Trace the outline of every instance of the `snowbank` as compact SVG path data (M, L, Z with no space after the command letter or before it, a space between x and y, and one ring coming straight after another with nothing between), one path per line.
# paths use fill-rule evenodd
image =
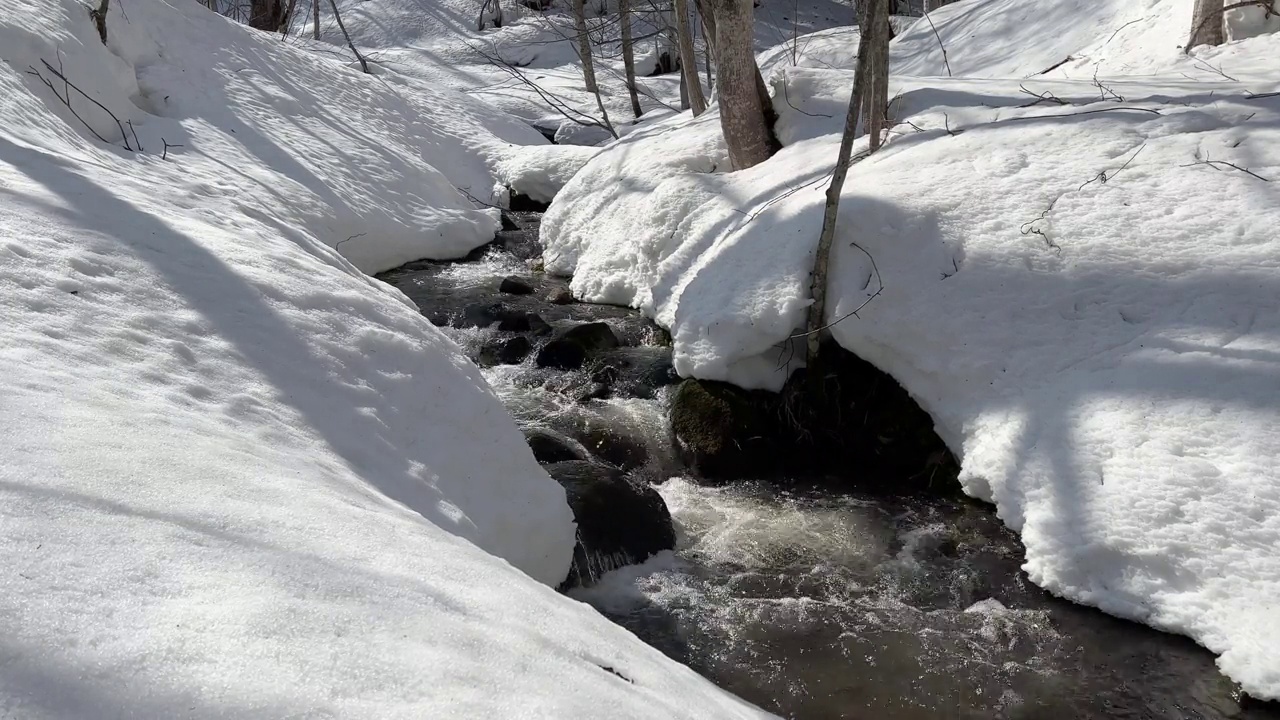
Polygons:
M111 48L102 47L82 5L72 0L21 0L0 23L0 363L0 568L0 715L7 717L495 717L744 718L762 716L583 606L552 591L568 570L576 531L561 488L539 468L512 421L474 366L398 292L368 278L331 246L370 269L394 262L397 255L459 252L491 231L491 216L473 210L425 159L457 160L452 173L488 170L436 126L417 125L415 106L379 82L224 21L191 1L136 0L111 4ZM54 67L120 117L134 153L110 117L52 75ZM363 231L368 251L333 241ZM55 96L66 91L87 128Z
M1171 68L1160 76L1025 80L1016 76L1063 51L1125 30L1127 3L1098 3L1084 29L1048 34L1029 7L1049 18L1079 10L1080 4L990 0L949 6L934 19L965 37L949 49L951 68L992 79L940 79L941 61L925 63L917 23L894 48L895 65L936 77L894 77L898 125L883 150L853 167L846 185L832 267L830 320L871 303L833 328L838 342L895 376L933 417L940 434L961 459L966 490L996 504L1003 519L1022 534L1032 581L1065 597L1193 638L1220 655L1221 669L1256 696L1280 699L1280 372L1280 258L1280 187L1220 161L1273 180L1280 177L1280 98L1248 98L1246 93L1280 90L1277 74L1253 73L1275 58L1276 36L1260 36L1186 60L1232 59L1248 82L1182 76L1183 59L1149 61ZM783 151L758 167L727 175L714 112L693 121L686 116L623 139L591 160L558 195L542 225L549 269L574 273L573 291L582 298L635 305L671 330L681 374L777 389L797 362L787 339L803 321L823 199L851 82L848 72L791 68L781 75L789 102L778 104ZM1038 102L1030 94L1056 96L1072 105ZM1044 50L1033 40L1044 36L1063 44ZM1140 41L1125 63L1145 53Z

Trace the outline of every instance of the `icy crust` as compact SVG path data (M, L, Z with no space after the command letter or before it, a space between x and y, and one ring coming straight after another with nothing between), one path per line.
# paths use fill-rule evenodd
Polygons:
M370 279L331 247L333 235L364 229L386 263L403 247L446 249L423 234L441 212L479 233L488 216L471 216L448 183L419 156L431 149L425 133L403 136L394 116L407 108L382 95L382 83L222 20L195 3L145 0L111 4L109 50L99 42L83 7L73 0L22 0L0 22L0 363L0 665L0 716L26 719L83 717L748 718L763 716L551 587L567 574L576 530L561 487L540 469L508 414L473 365L398 292ZM65 88L41 58L132 126L129 151L110 116L74 96L73 106L105 143L54 98ZM413 231L377 220L403 213L422 221Z
M859 310L832 328L838 342L899 379L934 419L940 434L961 459L966 490L997 505L1001 517L1023 535L1031 580L1064 597L1193 638L1220 655L1220 668L1255 696L1280 699L1280 375L1274 368L1280 357L1280 185L1280 151L1280 99L1245 96L1280 89L1276 73L1242 82L1183 77L1109 78L1104 83L1123 103L1089 80L895 78L891 92L899 120L883 150L853 167L846 185L831 268L829 322ZM725 175L716 117L684 118L624 139L591 160L554 200L542 229L552 270L574 273L573 291L582 298L636 305L672 331L680 373L777 389L796 362L786 339L802 325L821 208L851 82L848 72L786 68L787 102L778 104L783 151L754 169ZM1260 65L1276 38L1262 35L1215 51L1245 67ZM1104 37L1116 30L1104 12L1091 34ZM1070 103L1032 102L1025 89ZM1004 48L1029 45L1004 38Z

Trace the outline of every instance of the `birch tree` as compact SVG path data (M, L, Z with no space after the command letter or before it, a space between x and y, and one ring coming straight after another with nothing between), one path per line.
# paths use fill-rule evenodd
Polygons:
M1189 53L1193 47L1201 45L1221 45L1224 41L1224 25L1223 21L1224 5L1223 0L1196 0L1193 10L1191 35L1184 49Z

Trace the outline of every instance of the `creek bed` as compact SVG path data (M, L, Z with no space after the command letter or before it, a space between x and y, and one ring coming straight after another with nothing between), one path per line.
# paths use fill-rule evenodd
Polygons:
M617 464L657 485L677 526L677 547L646 562L592 575L589 586L568 591L659 649L739 696L786 717L816 720L830 718L1056 718L1280 719L1276 704L1242 700L1231 682L1216 672L1213 655L1191 642L1051 597L1031 584L1020 571L1023 547L986 506L966 501L860 495L797 481L785 487L742 477L741 481L709 488L683 475L667 430L669 351L663 347L664 333L629 309L547 301L567 283L536 271L538 216L527 213L493 245L457 263L415 262L379 276L402 290L473 356L520 331L499 329L513 314L535 314L554 329L585 322L607 322L621 342L612 359L632 369L630 381L603 393L592 366L570 370L535 367L533 352L521 363L488 367L484 374L526 433L547 433L580 455ZM523 295L500 294L496 288L509 276L524 280L533 291Z

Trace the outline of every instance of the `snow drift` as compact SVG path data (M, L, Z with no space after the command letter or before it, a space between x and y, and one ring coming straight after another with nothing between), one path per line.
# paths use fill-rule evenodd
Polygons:
M948 6L934 16L957 78L949 80L931 28L918 22L893 47L896 126L883 150L854 166L846 184L832 263L830 319L839 343L896 377L932 416L942 437L962 460L965 490L997 505L1001 518L1023 534L1032 581L1065 597L1193 638L1220 655L1220 668L1255 696L1280 699L1280 372L1280 242L1274 231L1280 216L1280 157L1280 98L1250 95L1280 89L1273 63L1280 39L1268 34L1186 56L1175 46L1191 3L992 0ZM591 160L556 197L542 227L549 269L573 274L573 292L585 299L634 305L672 331L677 369L685 375L776 389L799 361L787 339L803 322L823 200L852 79L847 71L778 68L781 152L758 167L729 174L716 116L675 118L623 139ZM820 65L823 42L814 42L807 63ZM1038 72L1069 55L1075 59L1052 73Z
M100 44L83 6L73 0L22 0L0 20L0 356L5 366L0 409L0 716L22 718L113 717L499 717L742 718L762 715L550 587L566 575L576 532L561 488L539 468L516 428L475 367L400 294L360 273L413 257L456 254L491 236L493 216L472 209L450 181L493 182L483 159L467 153L469 140L422 120L449 107L487 117L493 132L504 132L501 117L446 91L416 95L232 24L188 0L112 3L109 48ZM55 70L114 113L121 125L55 74Z

